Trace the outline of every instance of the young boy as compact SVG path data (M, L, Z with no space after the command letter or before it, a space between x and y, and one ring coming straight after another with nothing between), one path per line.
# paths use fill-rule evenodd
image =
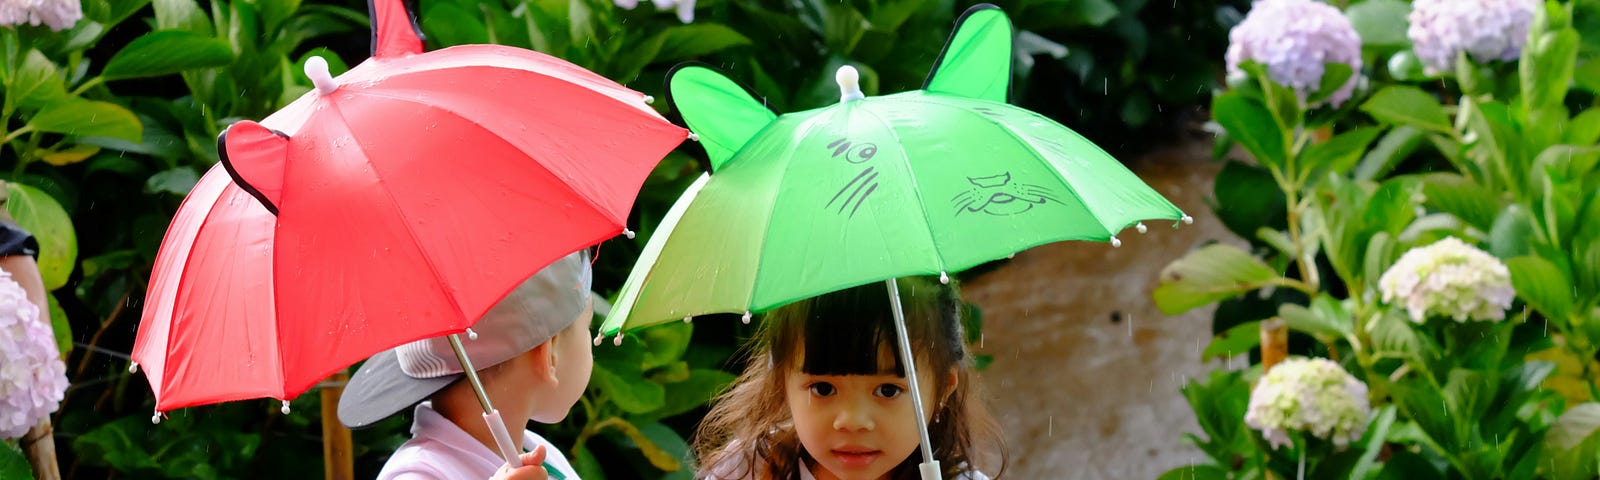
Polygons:
M561 421L585 391L593 365L589 331L593 310L590 286L592 274L586 251L572 254L543 269L508 294L472 327L477 339L462 335L462 343L493 407L499 410L509 432L522 431L524 468L500 471L505 464L484 419L483 409L445 337L419 340L373 356L353 376L339 402L338 417L351 429L366 428L415 404L411 439L394 452L380 473L378 479L488 479L491 475L542 478L538 465L543 458L569 480L578 478L566 458L548 441L525 428L530 419L549 424Z

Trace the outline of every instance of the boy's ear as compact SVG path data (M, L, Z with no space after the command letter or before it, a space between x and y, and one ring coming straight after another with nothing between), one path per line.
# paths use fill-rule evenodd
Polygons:
M667 99L680 114L689 130L698 136L698 140L707 152L713 172L725 164L753 137L776 118L776 114L759 102L749 91L715 70L701 65L683 65L673 69L667 76Z
M533 375L542 381L557 382L557 375L556 362L558 361L553 341L547 341L526 352L526 361L532 362Z
M966 97L1002 102L1010 101L1013 30L1010 21L1000 8L991 4L978 4L968 9L958 20L952 34L923 87L924 90Z

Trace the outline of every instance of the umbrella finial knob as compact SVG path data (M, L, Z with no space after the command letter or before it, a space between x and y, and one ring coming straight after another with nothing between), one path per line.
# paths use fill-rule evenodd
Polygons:
M1147 232L1147 227L1141 222L1139 222L1136 226L1136 230L1140 233L1142 234Z
M320 56L313 56L307 60L304 70L306 75L313 83L320 94L326 95L336 90L338 85L335 83L329 69L327 61Z
M128 372L131 374L137 373L139 366L137 362L130 362L128 369Z
M614 346L620 346L623 341L623 334L619 332L613 340Z
M161 413L159 410L155 410L151 418L152 424L159 424L161 420Z
M655 99L654 97L649 95L645 95L644 100L645 104L649 105L654 103Z
M1120 247L1123 243L1119 239L1114 236L1113 236L1111 237L1110 238L1110 242L1113 247L1116 248Z
M634 239L636 235L631 229L624 228L622 233L626 238L630 239Z
M687 315L681 320L685 323L692 323L692 319L693 319L692 315Z
M947 272L941 271L940 274L940 280L941 284L948 284L950 280L949 276L948 276Z
M841 102L847 102L864 98L865 96L862 92L859 84L860 76L858 70L851 66L846 65L839 68L836 73L836 80L840 87L841 91Z
M603 334L597 334L595 338L593 340L593 345L597 347L600 346L603 340Z
M472 328L467 328L466 330L469 340L478 340L478 335Z
M1185 224L1192 224L1194 221L1193 217L1189 215L1186 214L1182 216L1181 221Z
M747 310L742 314L741 321L745 324L750 324L752 317L752 313Z
M280 412L284 415L287 415L291 413L290 402L287 400L283 400L280 408Z
M699 135L693 132L690 132L687 137L690 141L694 141L698 142L700 139Z

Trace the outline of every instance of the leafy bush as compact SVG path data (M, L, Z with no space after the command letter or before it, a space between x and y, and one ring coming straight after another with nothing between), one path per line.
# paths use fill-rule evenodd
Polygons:
M1168 314L1220 302L1212 326L1219 335L1207 355L1230 356L1256 348L1263 320L1283 321L1300 341L1296 353L1333 358L1368 386L1373 409L1365 436L1345 450L1271 449L1253 432L1239 427L1259 366L1191 382L1184 390L1208 438L1190 437L1210 457L1208 463L1172 470L1165 478L1236 478L1269 472L1287 478L1504 478L1593 479L1600 471L1600 302L1600 256L1600 188L1600 110L1593 109L1594 91L1569 91L1569 85L1594 85L1593 80L1573 80L1595 67L1596 9L1592 3L1533 2L1534 16L1519 61L1481 60L1461 53L1453 69L1434 77L1423 71L1407 38L1390 35L1412 7L1397 0L1366 0L1345 10L1364 40L1366 86L1341 108L1310 108L1254 64L1213 102L1213 118L1228 133L1219 146L1241 146L1256 162L1230 161L1217 178L1214 209L1227 227L1251 243L1249 250L1219 244L1202 247L1167 266L1153 300ZM1317 96L1344 82L1351 69L1329 65ZM1516 291L1502 299L1484 288Z

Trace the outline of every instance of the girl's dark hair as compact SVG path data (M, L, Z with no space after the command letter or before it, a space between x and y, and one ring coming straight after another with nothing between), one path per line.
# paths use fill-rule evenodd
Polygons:
M696 431L694 446L703 472L725 479L753 478L783 480L796 478L808 455L800 444L785 401L785 373L795 368L812 375L893 374L904 376L904 360L900 356L887 286L876 282L794 302L766 314L756 335L747 347L752 352L744 372L716 402ZM965 346L961 317L964 307L955 287L922 276L896 280L913 353L933 375L936 404L924 406L935 413L928 434L947 479L974 468L975 445L993 446L1002 472L1008 456L997 428L979 399L979 388L969 373L972 363ZM891 479L917 479L921 448L890 472ZM894 353L892 367L879 364L885 347ZM954 372L957 380L953 387L944 372ZM796 358L804 358L801 365L792 364Z

